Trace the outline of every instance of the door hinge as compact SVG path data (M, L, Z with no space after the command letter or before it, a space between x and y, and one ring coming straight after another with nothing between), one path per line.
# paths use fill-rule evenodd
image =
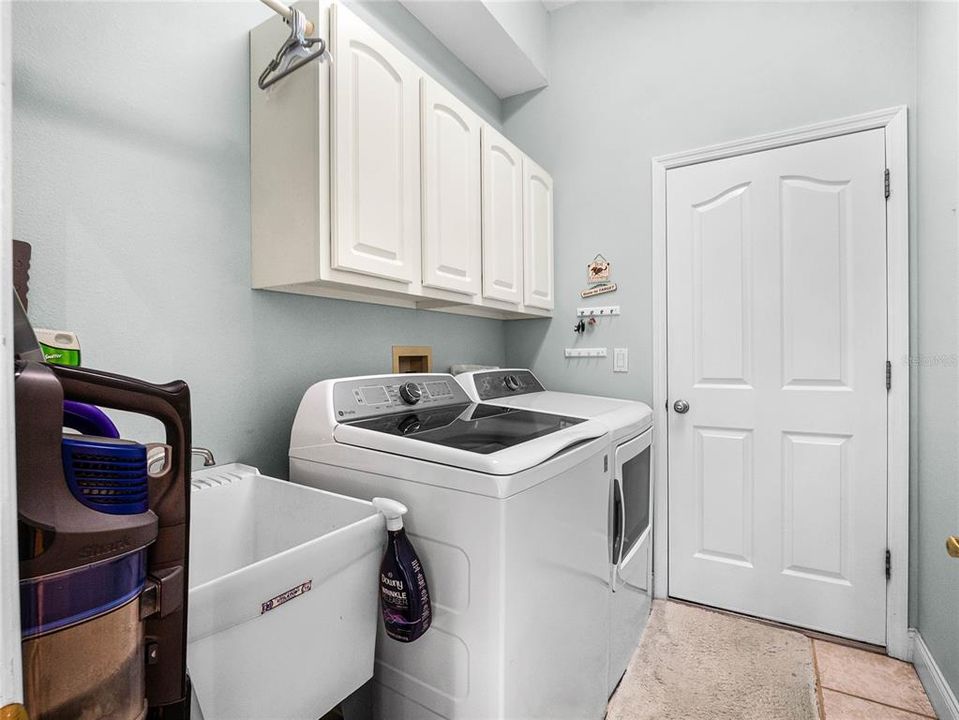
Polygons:
M885 366L885 371L886 387L887 391L891 390L891 383L892 373L891 362L887 359Z
M890 184L890 171L887 167L884 172L884 196L887 200L889 198L891 193Z
M891 551L888 549L886 549L885 554L885 575L887 580L891 579Z

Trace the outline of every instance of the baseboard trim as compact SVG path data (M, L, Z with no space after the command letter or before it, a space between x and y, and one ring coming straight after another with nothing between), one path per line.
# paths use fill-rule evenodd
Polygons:
M940 669L918 630L910 629L909 633L912 639L912 661L932 705L940 720L959 720L959 701L943 675Z

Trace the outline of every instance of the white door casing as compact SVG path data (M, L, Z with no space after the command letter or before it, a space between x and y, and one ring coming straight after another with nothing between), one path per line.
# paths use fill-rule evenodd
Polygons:
M419 90L420 72L415 64L342 5L332 5L333 33L333 139L332 268L385 278L409 285L419 277L420 213Z
M19 565L17 535L17 498L15 444L15 418L13 358L12 206L12 71L11 44L12 10L10 2L0 5L0 344L5 349L0 364L0 445L6 449L0 457L0 714L15 717L23 701L19 595Z
M524 305L550 310L554 308L553 266L553 179L531 159L523 157L524 269Z
M523 294L523 155L516 147L488 125L483 125L482 130L482 241L483 296L519 306L524 299Z
M707 463L695 459L699 456L680 458L694 469L698 465L706 473L713 472L699 493L701 502L730 516L743 518L747 512L758 518L753 534L730 531L736 523L710 523L708 512L696 533L678 533L674 507L666 530L666 476L662 442L657 450L657 595L665 595L666 536L672 541L694 545L700 534L715 547L694 559L703 564L748 574L746 565L760 566L757 553L769 560L777 554L781 567L774 576L787 585L816 584L841 595L848 581L865 592L864 580L843 576L857 553L864 554L858 537L870 526L874 536L881 537L886 525L885 502L872 502L873 506L883 506L873 513L879 520L865 521L855 516L867 514L857 506L846 529L858 528L842 554L831 553L822 535L788 546L758 538L763 532L778 535L771 518L791 508L790 523L777 529L788 536L802 540L802 533L814 526L794 521L808 516L800 511L804 501L818 511L841 496L857 494L859 485L847 483L860 476L863 462L871 462L885 478L886 458L865 457L855 443L869 428L853 427L853 433L829 432L822 428L781 431L780 443L760 442L759 432L767 433L770 420L760 412L764 403L742 399L770 394L762 389L771 367L780 376L779 395L787 394L791 423L805 415L817 416L812 398L818 393L826 398L828 408L841 406L841 398L861 391L860 377L865 371L880 378L882 391L871 400L879 405L879 416L890 406L888 428L884 420L871 434L889 438L888 472L895 482L890 482L889 548L906 548L906 511L908 438L902 432L908 411L908 381L905 354L894 365L896 379L902 384L886 394L884 388L883 361L889 349L906 348L905 110L900 108L654 160L654 302L656 311L653 395L658 419L665 422L665 266L668 252L670 271L670 322L675 304L674 253L672 216L668 249L664 213L667 169L670 169L669 202L675 199L672 170L709 160L745 155L738 159L742 167L757 163L749 153L857 131L880 128L874 135L879 172L868 182L879 188L878 213L883 226L889 213L890 243L886 246L884 228L879 229L880 244L872 250L882 266L877 276L873 260L844 269L850 282L845 290L839 288L839 269L812 262L813 250L796 252L797 243L828 249L827 236L813 232L808 238L795 234L805 227L808 231L817 204L826 207L856 204L844 180L816 174L816 168L796 168L777 181L779 186L772 195L774 205L783 202L787 232L779 239L779 227L773 226L774 249L785 241L785 264L780 257L772 259L772 271L743 274L743 264L769 263L769 243L752 243L737 252L735 242L721 252L710 242L698 252L692 243L686 251L691 258L694 252L707 259L704 282L697 298L690 294L689 305L697 300L704 309L698 331L691 320L686 331L690 345L694 336L704 352L683 354L690 361L685 371L690 378L699 373L689 388L705 398L690 399L692 410L684 417L669 413L670 455L685 443L691 449L724 461ZM829 363L825 356L808 353L809 343L815 346L836 338L838 332L865 327L864 310L855 300L866 295L860 277L873 265L872 290L884 293L888 284L888 343L884 331L887 320L885 303L873 323L879 326L876 370L858 370L857 359L862 352L836 353ZM711 193L706 192L693 203L699 206L690 216L715 238L724 224L728 229L755 215L756 197L763 194L757 180L728 183ZM868 637L880 642L883 625L890 624L887 638L890 654L902 655L905 633L905 564L896 566L889 584L890 605L884 614L885 578L882 570L883 543L879 542L878 559L871 560L879 581L874 578L867 597L880 597L870 616L873 629ZM761 302L758 297L776 293L776 278L785 277L783 308L786 309L790 332L769 342L769 333L762 329L780 311L779 302ZM732 395L730 400L721 404L732 412L746 413L737 423L709 414L710 396ZM798 481L799 494L780 494L779 501L791 503L777 512L757 512L756 503L775 508L777 485ZM740 289L734 295L757 298L749 309L743 302L709 302L708 295L723 291L723 287ZM834 304L842 291L849 303L839 323L827 317L828 300ZM882 198L882 169L884 164L894 171L890 189L895 200L887 205ZM813 303L801 304L804 274L813 279L819 290ZM716 333L715 327L743 325L744 316L753 326L751 333ZM736 474L732 469L742 463L743 452L753 453L753 472ZM846 485L832 486L822 481L831 472L845 471ZM829 409L823 414L835 425L848 420L849 412ZM771 484L759 482L770 473L759 468L764 462L773 467L780 482ZM818 520L819 525L843 534L836 516ZM679 397L674 386L673 356L669 361L670 404ZM736 493L717 492L717 486L729 481L731 489L740 488L738 503L728 499ZM819 462L823 465L811 474L820 483L819 489L800 481ZM676 477L669 476L669 502L672 503L677 493ZM786 621L814 626L822 618L804 621L779 616ZM782 463L772 462L778 456L791 463L791 474L783 472ZM669 576L669 594L677 595L676 577ZM685 437L677 433L677 419L685 420ZM796 608L807 604L800 597L791 598ZM696 493L687 493L686 502L696 504ZM757 614L767 614L752 608L734 607ZM867 616L866 607L858 606L857 615ZM733 605L729 597L712 603ZM831 154L822 161L827 164L838 159ZM888 254L890 274L883 270ZM809 336L809 343L797 342L802 336ZM673 343L674 327L670 325L670 344ZM727 582L706 583L722 588ZM850 457L859 464L844 465ZM687 262L690 278L695 269ZM744 488L752 488L752 494L742 492Z
M481 123L477 115L435 81L424 76L421 82L423 245L423 285L475 296L481 292L480 185L480 129Z

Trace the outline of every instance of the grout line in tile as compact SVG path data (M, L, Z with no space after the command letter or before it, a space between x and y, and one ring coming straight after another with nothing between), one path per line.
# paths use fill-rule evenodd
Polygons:
M918 717L927 718L931 720L937 720L936 716L928 715L924 713L913 710L874 699L827 686L823 686L826 690L847 696L892 709L902 712L909 713Z
M825 707L821 680L815 643L812 638L807 638L810 644L810 648L812 656L815 676L815 681L818 709L817 707L820 720L827 720L825 714Z

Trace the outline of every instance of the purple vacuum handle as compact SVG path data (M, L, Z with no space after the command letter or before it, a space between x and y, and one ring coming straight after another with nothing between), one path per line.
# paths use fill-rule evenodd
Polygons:
M121 437L115 425L105 413L97 407L93 405L70 400L64 400L64 412L63 425L83 434L116 439Z

